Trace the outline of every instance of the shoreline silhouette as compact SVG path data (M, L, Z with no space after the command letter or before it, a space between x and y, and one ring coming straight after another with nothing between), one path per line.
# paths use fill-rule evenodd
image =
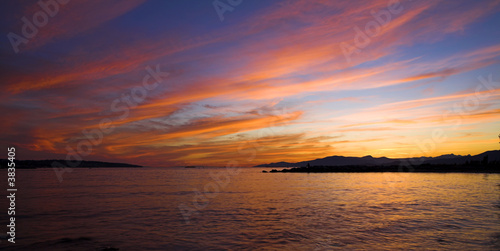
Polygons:
M269 172L471 172L500 173L500 150L494 150L475 155L468 155L464 156L451 154L434 157L423 157L409 158L393 159L385 157L375 158L371 156L359 157L353 157L333 156L312 160L293 163L285 162L281 162L257 165L256 167L285 167L280 171L274 169Z
M378 172L417 172L440 173L500 173L500 163L490 163L486 165L479 164L457 165L436 165L426 164L408 167L404 167L396 165L394 166L315 166L295 167L281 170L273 169L268 172L273 173L279 172L290 173L355 173ZM263 170L264 173L269 171Z
M64 160L58 159L51 160L15 160L16 165L16 169L25 169L48 168L52 168L52 163L56 162L60 163L60 167L81 168L114 168L125 167L142 168L143 166L125 163L106 162L98 161L80 161L79 165L71 166L66 164L68 163ZM6 159L0 159L0 164L2 168L1 169L6 169L8 160Z

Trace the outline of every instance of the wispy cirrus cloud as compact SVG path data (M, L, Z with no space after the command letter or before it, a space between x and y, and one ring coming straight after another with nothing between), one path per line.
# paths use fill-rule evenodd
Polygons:
M130 0L118 1L114 0L102 2L102 1L91 0L87 1L69 1L64 4L57 2L54 6L50 5L48 8L52 10L58 9L55 16L49 20L50 24L40 28L39 33L24 46L24 50L33 50L52 42L56 42L63 39L67 39L84 33L101 25L109 21L121 16L143 4L146 0ZM44 11L38 2L31 2L26 4L22 12L20 12L20 16L33 17L37 12ZM17 26L21 27L22 23L16 23Z
M471 2L467 1L401 1L402 11L391 18L359 53L353 54L351 63L346 60L340 43L352 43L356 35L355 26L363 30L368 22L375 20L373 14L387 9L388 1L351 2L313 1L284 1L265 5L253 10L241 8L242 16L222 24L216 19L213 24L200 6L188 6L176 4L129 0L125 1L105 1L68 2L26 47L24 52L14 57L4 51L0 80L6 91L2 95L2 110L12 112L14 119L1 125L3 130L13 136L4 136L3 142L19 139L20 145L31 151L64 154L66 145L73 145L81 136L81 130L97 128L101 119L112 118L117 129L98 147L99 157L109 159L149 157L153 163L161 163L166 157L174 163L220 163L237 156L233 149L241 141L260 142L259 158L254 161L268 162L330 155L333 151L364 156L384 142L391 145L406 144L407 136L438 125L443 112L455 103L474 95L473 87L457 80L458 76L476 77L498 64L500 48L493 40L474 38L472 27L496 15L500 1ZM143 80L145 66L158 64L170 74L168 79L148 95L148 100L129 108L129 115L124 119L116 119L120 115L110 111L110 103L126 95ZM480 123L494 124L498 107L494 104L499 93L495 90L488 99L481 100L480 109L459 116L468 126ZM17 16L29 15L38 9L36 5L21 3L22 11L17 8ZM260 137L257 132L277 126L281 129L272 136ZM286 106L288 111L277 114L268 111ZM402 148L386 146L396 155ZM19 128L26 129L26 136L16 133ZM469 41L463 44L453 43L458 39ZM158 15L162 7L168 15Z

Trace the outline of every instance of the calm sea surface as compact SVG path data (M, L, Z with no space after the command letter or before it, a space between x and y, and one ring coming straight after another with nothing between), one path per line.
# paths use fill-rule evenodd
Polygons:
M0 249L11 250L100 250L106 247L114 247L122 250L229 250L252 249L291 250L500 250L500 174L358 173L261 173L262 168L244 168L233 170L229 175L225 168L165 169L155 168L133 169L121 168L117 169L77 169L63 175L64 180L60 184L53 169L17 170L16 229L16 244L9 244L5 238L7 219L7 198L0 199L2 225ZM6 170L1 170L2 177L7 177Z

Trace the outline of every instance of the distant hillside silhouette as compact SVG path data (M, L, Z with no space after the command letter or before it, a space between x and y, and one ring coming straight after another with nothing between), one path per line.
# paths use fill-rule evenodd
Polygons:
M16 169L26 169L41 168L52 167L52 162L58 162L58 167L74 167L67 165L66 160L14 160ZM75 168L99 168L122 167L142 167L142 166L130 164L122 163L118 163L95 161L81 161L78 166L75 166ZM8 167L7 163L10 162L6 159L0 159L0 168L6 168Z
M418 165L473 165L485 162L492 164L498 163L500 166L500 150L492 150L494 151L489 151L473 156L469 155L465 156L451 154L434 157L424 157L393 159L385 157L375 158L371 156L359 157L354 157L332 156L319 159L297 162L293 163L287 162L280 162L258 165L255 167L300 167L305 166L308 164L312 166L389 166L397 166L403 163L410 163Z

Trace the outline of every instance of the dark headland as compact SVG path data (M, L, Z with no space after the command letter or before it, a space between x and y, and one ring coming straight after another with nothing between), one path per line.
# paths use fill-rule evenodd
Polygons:
M15 160L16 169L24 169L45 168L60 167L60 168L64 167L77 168L107 168L128 167L139 168L143 166L124 163L103 162L99 161L80 161L77 166L69 165L66 160L59 160L55 159L53 160ZM9 161L6 159L0 159L0 168L7 168ZM53 163L58 163L54 166Z
M354 157L332 156L324 158L293 163L285 162L281 162L259 165L255 167L288 167L279 171L275 168L269 172L305 172L309 173L330 172L455 172L478 173L500 173L500 150L495 150L486 152L476 155L468 155L464 156L451 154L434 157L422 157L394 159L384 157L376 158L371 156L359 157Z

